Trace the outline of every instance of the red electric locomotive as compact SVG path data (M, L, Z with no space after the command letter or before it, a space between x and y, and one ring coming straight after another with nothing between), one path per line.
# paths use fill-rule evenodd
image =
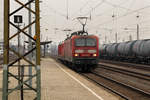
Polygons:
M59 44L58 49L58 56L60 60L71 66L72 66L72 68L79 72L87 71L93 67L95 67L92 65L96 65L98 63L99 49L99 40L97 36L93 35L89 35L85 32L81 31L76 32L72 33L70 37L69 37L63 42Z

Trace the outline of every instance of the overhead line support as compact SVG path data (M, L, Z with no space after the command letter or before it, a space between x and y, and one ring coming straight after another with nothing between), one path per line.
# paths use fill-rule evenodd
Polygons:
M10 95L16 91L17 91L20 93L19 100L24 100L25 95L26 96L24 91L30 91L30 93L31 95L33 91L34 94L36 94L33 100L41 100L41 79L40 60L40 15L39 0L30 0L30 1L25 3L21 2L18 0L11 0L11 1L16 2L22 6L18 8L17 8L13 11L10 14L10 7L11 7L10 0L4 0L4 56L3 75L3 83L2 96L2 100L8 100L12 97ZM31 41L35 44L32 49L27 52L22 52L24 53L19 52L19 50L15 50L11 48L10 43L12 44L14 43L11 43L13 38L14 39L17 38L18 35L23 35L20 33L24 33L25 36L31 39ZM20 28L11 21L12 17L21 10L24 8L26 8L25 10L31 11L33 15L34 14L36 19L23 28ZM35 25L35 29L36 39L35 39L27 32L24 31L33 25ZM30 61L27 56L34 52L35 50L36 52L36 60L34 61ZM29 75L29 74L25 68L29 67L29 65L32 67L34 67L33 75ZM19 31L11 36L10 36L13 32L14 31L10 30L10 25L11 25ZM16 58L14 57L13 61L9 61L9 55L10 57L9 51L13 53L13 55L17 56ZM30 8L26 7L33 2L35 5L35 11L34 11ZM35 79L35 85L31 86L28 84L30 80L32 80ZM15 84L13 83L17 82L20 84ZM10 87L12 86L11 84L15 85L14 87ZM20 62L20 64L17 64L17 62ZM21 61L24 60L25 62L25 63ZM28 18L27 16L26 20ZM11 67L11 72L10 70ZM12 79L13 77L13 81Z

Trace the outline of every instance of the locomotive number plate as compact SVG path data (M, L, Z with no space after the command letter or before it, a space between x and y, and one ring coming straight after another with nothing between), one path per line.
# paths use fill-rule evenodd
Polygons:
M82 54L82 56L91 56L88 54Z

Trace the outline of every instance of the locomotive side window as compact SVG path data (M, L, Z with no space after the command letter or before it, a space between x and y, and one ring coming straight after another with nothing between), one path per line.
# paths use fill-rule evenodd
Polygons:
M75 39L75 46L96 46L96 39L90 38L77 38L79 39Z

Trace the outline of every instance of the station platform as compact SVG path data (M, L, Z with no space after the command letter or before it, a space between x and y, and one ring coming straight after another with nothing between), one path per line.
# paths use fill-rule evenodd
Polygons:
M41 100L124 100L114 94L110 93L103 88L95 84L84 77L75 72L63 65L50 58L43 58L41 62ZM2 92L1 90L2 86L2 71L0 71L0 100L1 100ZM9 100L19 100L19 96L18 98L19 92L11 96ZM32 100L32 97L27 95L31 93L29 93L25 92L25 99L23 100ZM15 85L15 82L14 83Z

